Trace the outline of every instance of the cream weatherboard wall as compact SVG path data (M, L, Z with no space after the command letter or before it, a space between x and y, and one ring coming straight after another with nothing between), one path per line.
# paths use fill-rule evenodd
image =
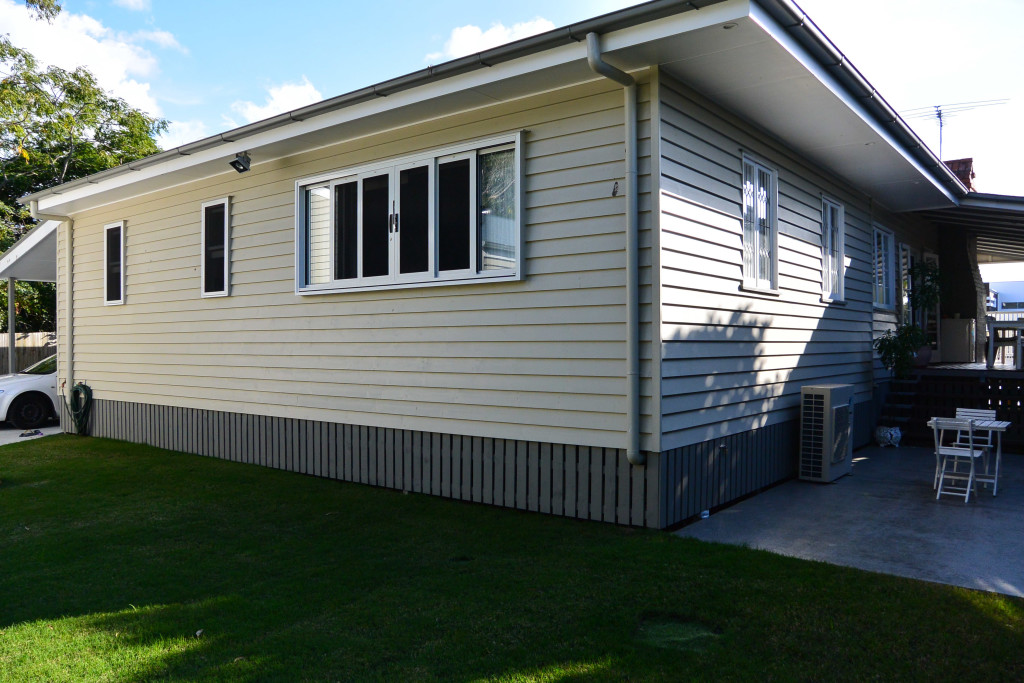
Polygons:
M88 382L98 400L171 406L411 430L613 448L625 446L625 310L624 197L612 187L624 185L622 89L602 79L265 162L257 157L250 173L230 172L74 215L74 380ZM523 131L525 276L522 281L299 296L295 295L295 179L513 131ZM230 196L230 297L200 297L200 207L203 202ZM125 221L125 305L103 305L101 236L105 223ZM641 262L650 264L650 153L649 86L641 87ZM642 357L643 449L657 452L659 434L653 410L650 355ZM650 267L641 270L643 349L651 350ZM68 253L63 239L59 247L59 288L68 292ZM67 349L67 319L60 321L61 346ZM60 376L67 377L67 358L61 358Z
M930 234L901 216L893 215L834 176L806 161L778 142L661 72L657 78L660 128L660 299L662 366L662 451L667 451L796 420L802 384L841 383L853 384L861 440L873 417L875 384L889 376L878 364L871 347L874 337L895 324L895 313L876 309L872 302L873 225L879 223L896 232L896 242L910 242L918 249L929 246ZM742 154L778 171L778 294L752 293L742 288ZM822 300L822 197L842 203L845 210L845 303L829 303Z

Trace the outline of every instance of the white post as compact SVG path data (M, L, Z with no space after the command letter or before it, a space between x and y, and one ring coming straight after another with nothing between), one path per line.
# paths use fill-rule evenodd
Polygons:
M15 277L8 277L8 357L9 373L13 374L17 372L16 365L16 330L15 295Z

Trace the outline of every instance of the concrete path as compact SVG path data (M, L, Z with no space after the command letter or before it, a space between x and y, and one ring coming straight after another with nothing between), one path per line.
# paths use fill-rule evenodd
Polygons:
M32 431L18 429L5 422L0 422L0 446L17 442L30 440L60 433L61 429L59 425L55 423L51 425L40 428L41 435L26 437L19 436L26 431Z
M933 484L934 456L929 448L865 448L855 453L853 473L831 484L790 481L679 530L678 535L709 541L743 545L786 555L907 577L1024 597L1024 456L1004 454L998 497L979 485L980 495L965 505L962 499L948 498L936 501Z

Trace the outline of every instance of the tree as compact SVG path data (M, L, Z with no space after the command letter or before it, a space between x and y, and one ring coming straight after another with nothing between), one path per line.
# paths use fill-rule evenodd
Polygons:
M0 36L0 252L5 251L35 224L27 208L16 203L18 197L160 152L155 137L166 128L166 122L151 116L106 93L84 67L69 71L53 66L41 67L30 53L13 45L8 38ZM18 331L51 331L55 329L55 289L52 284L22 282L17 285ZM26 0L44 18L54 16L61 8L54 0ZM0 322L6 331L7 303L5 287L0 293Z
M61 12L62 8L61 4L56 0L24 0L28 9L35 14L37 19L44 19L50 22Z

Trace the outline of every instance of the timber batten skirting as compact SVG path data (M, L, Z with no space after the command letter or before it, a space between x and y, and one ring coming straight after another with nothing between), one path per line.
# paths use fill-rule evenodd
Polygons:
M498 506L627 525L657 527L659 519L657 454L651 454L653 467L637 468L628 464L623 449L591 447L444 434L178 407L104 400L94 400L89 434L95 436L148 444L162 448L335 479Z
M796 475L797 421L785 422L660 453L647 453L646 467L630 466L622 449L592 447L446 434L117 401L94 400L89 431L91 435L328 478L491 505L625 525L667 528ZM74 429L64 409L61 423L66 432Z

